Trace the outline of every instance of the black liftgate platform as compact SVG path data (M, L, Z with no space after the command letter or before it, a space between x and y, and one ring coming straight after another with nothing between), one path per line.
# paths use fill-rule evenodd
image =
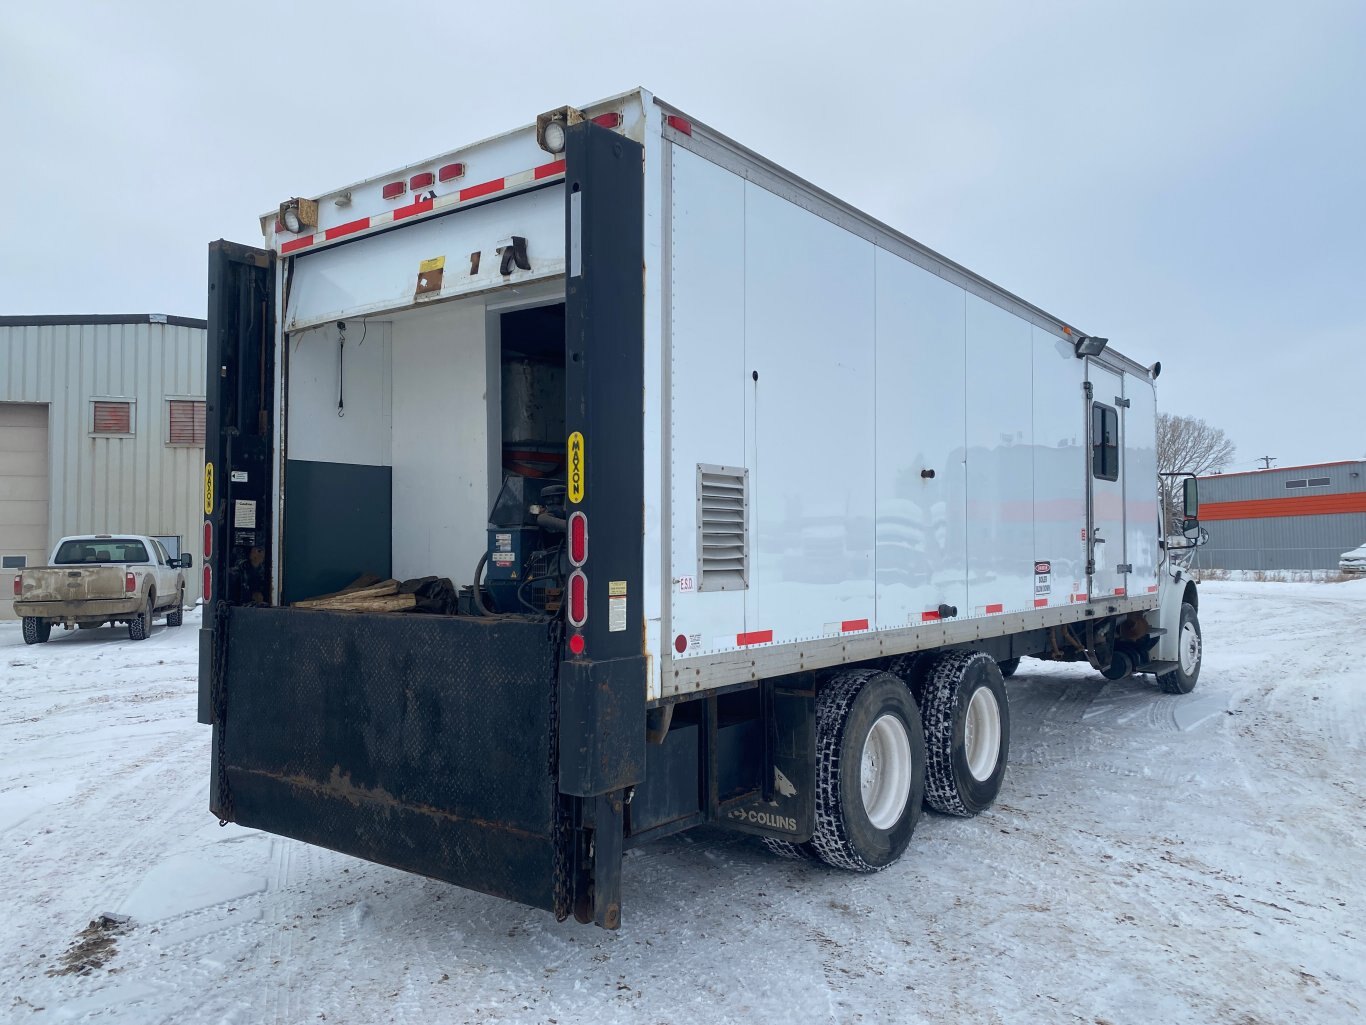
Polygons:
M557 625L528 619L377 615L251 607L226 607L218 624L215 682L230 678L229 693L216 692L211 807L222 818L567 916L571 906L566 880L570 832L556 782Z

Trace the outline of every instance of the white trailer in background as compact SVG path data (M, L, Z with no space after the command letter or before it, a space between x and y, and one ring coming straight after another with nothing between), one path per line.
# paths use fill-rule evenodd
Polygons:
M1150 672L1171 692L1194 687L1201 653L1195 588L1162 550L1155 445L1155 373L757 156L641 90L581 109L559 108L524 129L311 199L293 198L263 219L267 248L211 247L209 426L205 556L216 608L203 636L201 719L215 725L214 809L219 815L615 928L623 847L709 820L763 835L774 849L864 871L885 867L904 852L924 799L941 812L975 814L993 801L1004 778L1010 725L1004 680L1023 656L1088 661L1111 678ZM464 595L449 615L333 614L289 606L363 576L448 577Z

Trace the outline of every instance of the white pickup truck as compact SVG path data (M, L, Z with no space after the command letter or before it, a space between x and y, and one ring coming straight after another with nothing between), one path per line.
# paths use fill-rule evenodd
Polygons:
M31 644L47 642L56 623L68 628L93 628L107 624L127 623L130 639L143 640L150 634L153 616L164 612L167 626L182 626L186 585L183 571L192 565L192 556L170 557L160 542L150 536L101 534L63 537L53 550L48 566L24 569L14 577L14 612L22 618L24 642Z

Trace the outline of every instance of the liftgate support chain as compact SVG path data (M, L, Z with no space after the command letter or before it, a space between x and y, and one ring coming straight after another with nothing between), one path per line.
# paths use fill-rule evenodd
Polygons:
M552 897L557 921L563 921L568 917L572 902L569 877L569 847L573 830L564 795L558 794L559 722L558 694L559 684L559 669L565 630L562 617L557 616L549 623L550 657L549 675L550 683L549 711L550 724L549 750L550 754L549 772L555 792L554 797L555 803L552 829L553 857Z
M221 599L215 603L211 677L211 702L213 707L214 727L216 735L217 779L220 802L220 827L226 826L232 819L232 801L226 765L227 690L226 686L228 603Z

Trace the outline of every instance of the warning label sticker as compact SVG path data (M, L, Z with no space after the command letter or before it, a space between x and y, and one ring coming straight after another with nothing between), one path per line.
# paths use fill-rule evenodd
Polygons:
M627 628L627 598L623 596L609 596L609 623L608 628L609 632L624 632Z
M234 504L234 527L241 529L254 529L256 525L256 502L251 500L236 500Z
M1051 561L1037 561L1034 565L1034 592L1035 598L1048 598L1051 594Z

